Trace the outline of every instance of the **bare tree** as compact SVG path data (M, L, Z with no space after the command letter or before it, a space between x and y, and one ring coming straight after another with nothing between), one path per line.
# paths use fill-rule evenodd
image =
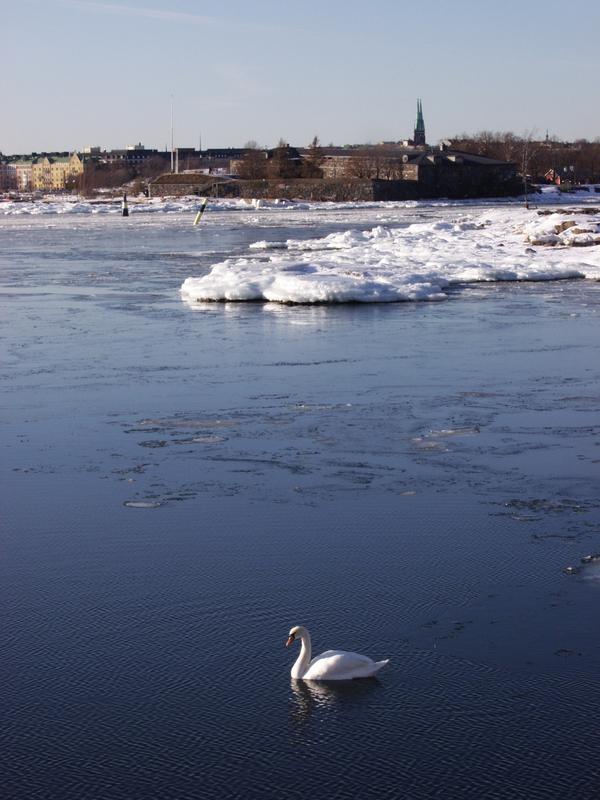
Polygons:
M382 159L381 168L381 176L387 180L403 180L404 165L401 157L388 156Z
M304 177L311 178L323 178L323 171L322 167L324 159L323 151L318 136L315 135L308 148L309 152L302 166L302 173Z
M533 164L533 159L537 156L538 149L533 140L535 130L531 129L525 133L522 139L521 171L523 182L525 204L528 208L528 200L529 182L530 176L529 172ZM537 169L537 161L536 163L536 171Z
M165 158L158 155L149 158L143 161L139 168L139 174L144 177L148 178L152 178L164 173L167 169L167 162ZM186 163L184 168L188 169L193 168Z
M362 151L357 151L350 156L346 162L344 172L347 177L356 178L365 178L369 176L369 168L366 157L362 153Z
M300 177L302 169L301 160L298 151L291 147L280 139L280 143L269 155L267 171L270 178L282 178L287 179Z
M375 147L368 147L357 151L348 159L345 172L348 177L367 179L378 179L387 177L390 173L390 157L385 152Z
M263 179L267 177L267 155L266 151L253 148L249 148L238 166L238 174L241 178L249 180Z
M451 139L453 148L481 155L485 155L516 164L521 174L529 177L534 182L544 181L546 175L551 175L551 179L565 183L589 182L593 183L600 178L600 139L593 142L582 139L568 143L559 141L556 136L546 136L544 140L536 140L535 131L531 130L520 136L510 132L482 132L472 135L464 133Z

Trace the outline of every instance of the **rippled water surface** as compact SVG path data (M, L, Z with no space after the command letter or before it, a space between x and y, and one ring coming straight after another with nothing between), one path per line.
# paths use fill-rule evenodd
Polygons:
M600 551L600 336L600 284L591 281L458 287L444 303L294 307L259 303L186 306L178 286L222 258L243 255L252 241L307 238L342 230L456 216L458 210L373 208L295 215L293 210L215 212L194 229L193 212L168 216L12 218L0 221L2 429L1 629L2 795L13 800L185 800L189 798L596 798L598 794L598 713L600 563L580 564L580 558ZM317 651L341 647L392 660L376 680L339 684L295 684L288 675L295 654L283 646L291 625L308 625Z

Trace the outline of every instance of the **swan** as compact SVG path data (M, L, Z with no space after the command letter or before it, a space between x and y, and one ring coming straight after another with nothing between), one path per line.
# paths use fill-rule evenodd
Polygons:
M309 632L304 626L295 626L290 631L286 646L290 646L298 637L301 642L300 653L291 670L291 677L295 679L321 681L340 680L347 680L372 677L383 667L388 663L389 659L376 662L366 656L357 653L339 650L329 650L322 653L311 660L311 640Z

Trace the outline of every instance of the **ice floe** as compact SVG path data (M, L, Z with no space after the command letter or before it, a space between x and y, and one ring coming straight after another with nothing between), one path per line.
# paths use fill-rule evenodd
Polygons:
M284 303L389 302L446 299L450 286L469 283L508 281L544 281L577 278L600 278L600 247L575 248L597 236L600 243L600 214L552 214L541 216L535 210L522 207L498 207L466 215L464 209L457 217L394 227L378 225L367 230L351 229L311 239L279 241L259 240L250 245L248 255L215 263L207 274L186 279L181 287L182 298L191 304L207 301L270 301ZM531 247L534 242L539 245L558 244L562 247Z

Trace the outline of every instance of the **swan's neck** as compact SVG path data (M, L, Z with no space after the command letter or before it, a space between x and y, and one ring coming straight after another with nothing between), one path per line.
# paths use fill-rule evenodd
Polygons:
M300 654L299 655L291 670L291 678L301 679L307 670L311 660L311 641L309 633L305 630L300 634L301 644Z

